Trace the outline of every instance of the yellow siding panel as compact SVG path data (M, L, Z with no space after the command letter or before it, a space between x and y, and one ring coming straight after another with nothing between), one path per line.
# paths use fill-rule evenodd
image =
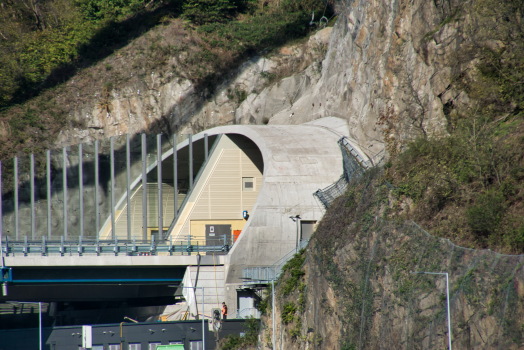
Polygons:
M231 221L232 229L242 229L246 222L242 218L242 210L251 211L253 206L256 201L262 181L262 174L248 156L260 157L260 152L248 150L244 151L238 149L223 149L220 154L214 167L195 202L194 206L179 232L183 235L192 234L205 234L205 223L221 224L216 220L227 220L223 223ZM255 190L242 192L242 177L253 177L255 181Z

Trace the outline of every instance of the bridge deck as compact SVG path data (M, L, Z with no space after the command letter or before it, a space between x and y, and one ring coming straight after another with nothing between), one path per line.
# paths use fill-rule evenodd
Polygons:
M51 266L55 267L66 266L137 266L182 266L197 265L197 255L151 256L120 256L102 255L100 256L26 256L4 257L6 266L13 267L47 267ZM201 256L201 265L223 265L225 260L225 255L218 255L213 258L212 254L211 255Z

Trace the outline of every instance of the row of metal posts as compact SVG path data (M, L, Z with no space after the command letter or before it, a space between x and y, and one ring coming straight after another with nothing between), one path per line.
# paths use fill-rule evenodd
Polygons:
M141 134L142 160L143 217L143 239L147 241L147 153L146 134ZM157 134L157 141L158 214L159 237L163 237L162 183L162 161L161 134ZM111 136L110 141L111 221L112 238L116 239L115 191L114 140ZM126 140L127 204L127 238L131 240L131 200L130 195L131 191L130 156L130 137L127 133ZM68 239L67 181L67 152L65 146L62 151L63 201L63 219L64 223L63 238ZM36 240L35 199L35 167L34 154L30 154L31 223L31 238ZM51 238L52 231L51 224L51 152L47 149L46 157L47 213L47 229L48 237ZM100 231L99 204L99 142L95 139L95 215L97 239ZM78 144L79 160L78 168L79 176L79 185L80 225L79 229L80 237L84 237L83 206L83 145ZM14 183L15 237L19 241L19 216L18 157L14 157ZM172 136L173 148L174 201L174 218L178 218L178 189L177 138L176 134ZM193 152L192 137L190 133L189 138L189 189L193 188ZM3 232L2 191L2 163L0 160L0 240ZM205 146L205 160L208 160L208 137L206 133L204 138Z

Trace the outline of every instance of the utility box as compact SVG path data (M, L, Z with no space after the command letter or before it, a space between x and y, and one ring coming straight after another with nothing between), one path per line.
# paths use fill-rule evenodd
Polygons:
M206 246L220 246L224 245L224 235L226 238L226 244L231 246L231 239L232 231L231 225L205 225L206 233ZM213 254L218 255L223 255L227 252L217 252L213 253L211 252L207 252L206 255L211 255Z

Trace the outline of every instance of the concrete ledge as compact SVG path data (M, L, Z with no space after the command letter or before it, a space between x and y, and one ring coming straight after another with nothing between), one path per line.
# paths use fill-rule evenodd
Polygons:
M180 266L197 265L197 255L190 256L72 256L62 257L58 256L38 257L5 257L5 264L9 267L34 267L43 266L47 267L80 266ZM202 256L201 265L208 265L213 266L213 256ZM215 265L224 265L225 255L219 255L215 257Z

